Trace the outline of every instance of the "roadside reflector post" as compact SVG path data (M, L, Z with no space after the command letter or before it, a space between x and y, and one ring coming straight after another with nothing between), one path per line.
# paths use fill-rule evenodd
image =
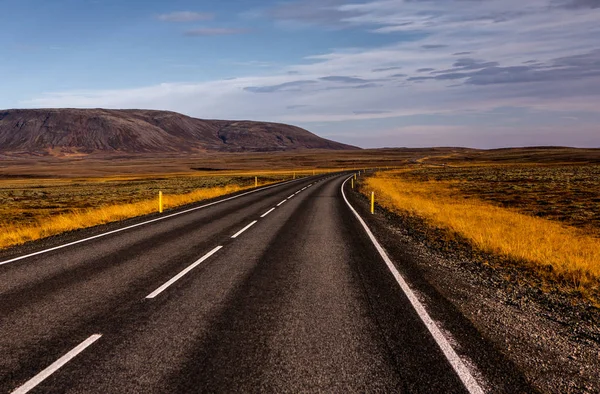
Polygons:
M293 179L296 179L296 172L293 172Z
M354 180L358 179L357 178L356 172L354 175Z
M315 170L313 170L313 177L315 174Z
M374 214L374 206L375 208L374 203L375 205L374 196L374 192L372 192L371 195L371 214Z
M255 176L255 187L258 187L258 183L257 176Z
M162 191L159 191L159 213L163 213L163 195Z
M354 179L351 179L351 188L354 189Z

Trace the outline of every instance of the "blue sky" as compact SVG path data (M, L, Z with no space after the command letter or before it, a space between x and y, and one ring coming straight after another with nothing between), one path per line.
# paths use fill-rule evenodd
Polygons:
M259 0L203 1L179 0L164 1L68 0L0 0L3 17L0 26L3 48L0 64L0 108L85 107L168 109L201 118L244 119L275 121L295 124L328 138L365 147L404 146L465 146L486 148L532 145L558 145L600 147L600 0L306 0L284 1Z

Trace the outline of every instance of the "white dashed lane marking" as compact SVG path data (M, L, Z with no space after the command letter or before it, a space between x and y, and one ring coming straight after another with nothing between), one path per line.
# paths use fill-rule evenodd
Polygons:
M252 226L258 222L255 220L239 231L230 238L236 239L234 238L236 238L251 227Z
M53 363L24 384L15 390L14 390L12 394L23 394L27 393L70 361L99 339L103 335L99 334L96 334L91 336Z
M165 290L188 273L197 266L206 260L223 247L219 246L209 252L201 258L189 266L167 282L146 297L148 299L154 298Z
M263 218L267 216L268 214L275 210L275 208L273 208L263 214L262 216L261 214L261 218Z

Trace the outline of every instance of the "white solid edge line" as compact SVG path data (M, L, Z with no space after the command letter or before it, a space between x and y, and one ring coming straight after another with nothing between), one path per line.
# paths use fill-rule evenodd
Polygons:
M146 297L146 299L151 299L157 296L185 275L197 266L203 262L214 254L223 247L219 246L212 250L195 262L183 270L178 274L157 289Z
M262 218L266 217L268 214L275 210L275 208L273 208L271 209L263 214L264 215L259 216Z
M351 177L348 177L342 184L341 189L342 195L346 203L361 224L382 258L421 319L466 388L472 394L484 394L484 392L461 359L444 336L424 307L410 288L407 283L398 271L385 251L376 239L365 222L349 202L344 192L344 186Z
M91 336L53 363L24 384L12 392L12 394L24 394L30 391L55 372L100 338L102 334L96 334Z
M236 238L252 226L258 222L255 220L239 231L230 238Z
M281 206L283 204L288 200L286 199L282 201L278 204L277 203L277 207Z
M0 266L6 264L49 252L95 239L141 226L147 224L163 220L180 215L204 208L238 198L243 196L289 183L298 181L297 179L288 181L254 190L207 204L171 214L147 221L115 230L100 234L90 237L58 246L22 256L0 262Z

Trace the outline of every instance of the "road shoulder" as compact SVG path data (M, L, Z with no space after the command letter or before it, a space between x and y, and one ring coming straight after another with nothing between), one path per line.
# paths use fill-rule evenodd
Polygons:
M444 242L435 238L440 236L432 229L424 228L421 223L378 209L375 215L370 215L367 198L346 188L350 201L369 225L374 234L418 295L426 305L433 318L452 334L459 352L471 358L489 380L491 391L504 392L496 383L509 388L512 383L502 381L501 369L513 369L521 371L529 384L542 392L589 392L598 389L597 377L600 372L600 331L599 327L600 317L598 310L582 304L574 305L554 294L546 294L516 280L513 266L512 272L484 263L463 251L456 252L450 247L443 247ZM498 350L497 360L489 360L488 351L477 348L488 346ZM504 368L493 367L495 363L503 364ZM476 341L472 341L473 335L480 336Z

